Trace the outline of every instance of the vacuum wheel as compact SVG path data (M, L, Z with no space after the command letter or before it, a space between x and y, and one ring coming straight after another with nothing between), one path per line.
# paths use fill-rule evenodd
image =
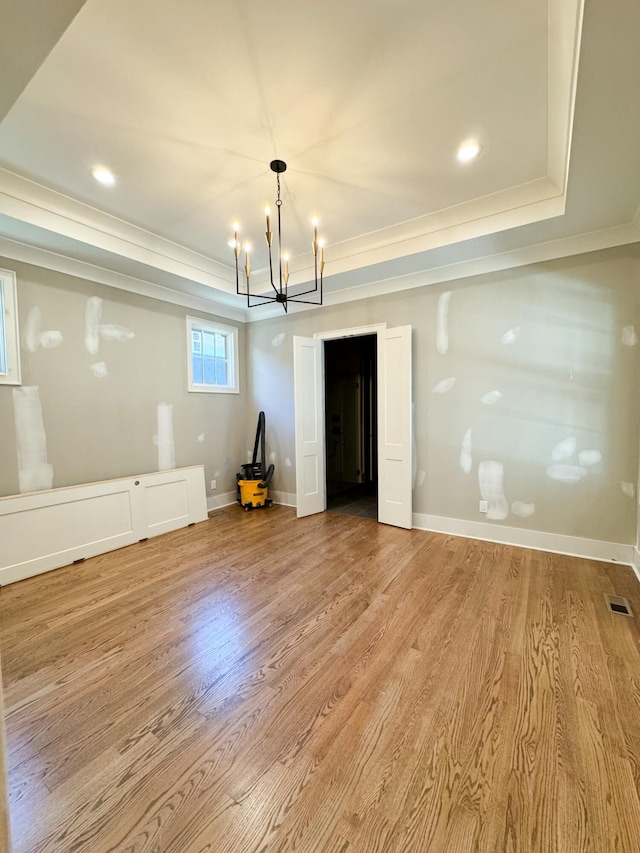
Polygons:
M247 512L250 511L253 507L251 503L249 502L244 505L244 509L246 513Z

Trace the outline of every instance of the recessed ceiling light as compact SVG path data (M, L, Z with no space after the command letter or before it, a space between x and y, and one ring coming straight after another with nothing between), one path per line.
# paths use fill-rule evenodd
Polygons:
M91 171L92 176L100 183L107 186L111 186L115 184L115 176L110 170L102 166L96 166Z
M468 140L459 147L457 154L457 159L461 162L466 163L476 158L483 148L477 140Z

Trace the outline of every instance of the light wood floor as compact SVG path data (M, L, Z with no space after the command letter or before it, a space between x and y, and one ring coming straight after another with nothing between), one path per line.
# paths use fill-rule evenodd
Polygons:
M525 853L637 853L640 849L640 621L606 611L603 592L625 595L640 615L640 586L629 568L381 525L369 520L327 513L296 522L293 511L282 507L247 514L231 506L202 524L0 590L14 852L249 853L256 851L319 853L518 851Z

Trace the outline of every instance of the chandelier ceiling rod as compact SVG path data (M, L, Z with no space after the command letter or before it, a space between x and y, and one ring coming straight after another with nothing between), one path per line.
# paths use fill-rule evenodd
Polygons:
M281 303L286 313L290 302L317 305L323 305L324 241L318 239L318 221L316 217L312 218L313 232L312 246L314 257L315 284L313 288L293 294L288 293L289 271L289 254L282 251L281 192L280 175L286 171L287 166L284 161L276 159L270 162L270 169L276 174L277 188L276 206L277 210L278 264L278 277L274 283L272 247L271 212L269 207L265 207L266 227L265 235L268 249L270 283L274 294L250 293L250 257L251 247L249 243L244 243L245 257L244 271L246 291L240 289L240 278L239 265L242 247L239 237L239 222L233 223L234 235L232 245L234 249L237 294L247 297L247 307L251 308L271 302ZM299 297L317 293L320 299L306 300ZM251 300L263 300L256 302Z

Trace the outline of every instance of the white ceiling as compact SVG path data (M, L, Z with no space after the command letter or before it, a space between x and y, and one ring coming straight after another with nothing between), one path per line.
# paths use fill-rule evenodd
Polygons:
M387 0L242 2L194 0L28 0L14 29L26 38L38 4L50 10L39 20L37 44L0 83L0 223L0 254L65 270L106 283L241 318L243 301L235 295L230 223L237 218L254 246L253 269L265 263L262 207L275 199L275 180L267 165L275 156L289 163L283 179L283 244L294 253L292 283L307 282L311 273L310 216L318 214L326 241L326 301L338 301L640 239L640 50L640 4L635 0L590 0L583 16L581 0ZM473 136L484 146L478 160L462 166L454 157L458 145ZM110 167L118 178L114 188L97 185L89 171L97 163ZM23 44L9 40L2 48L18 55Z

